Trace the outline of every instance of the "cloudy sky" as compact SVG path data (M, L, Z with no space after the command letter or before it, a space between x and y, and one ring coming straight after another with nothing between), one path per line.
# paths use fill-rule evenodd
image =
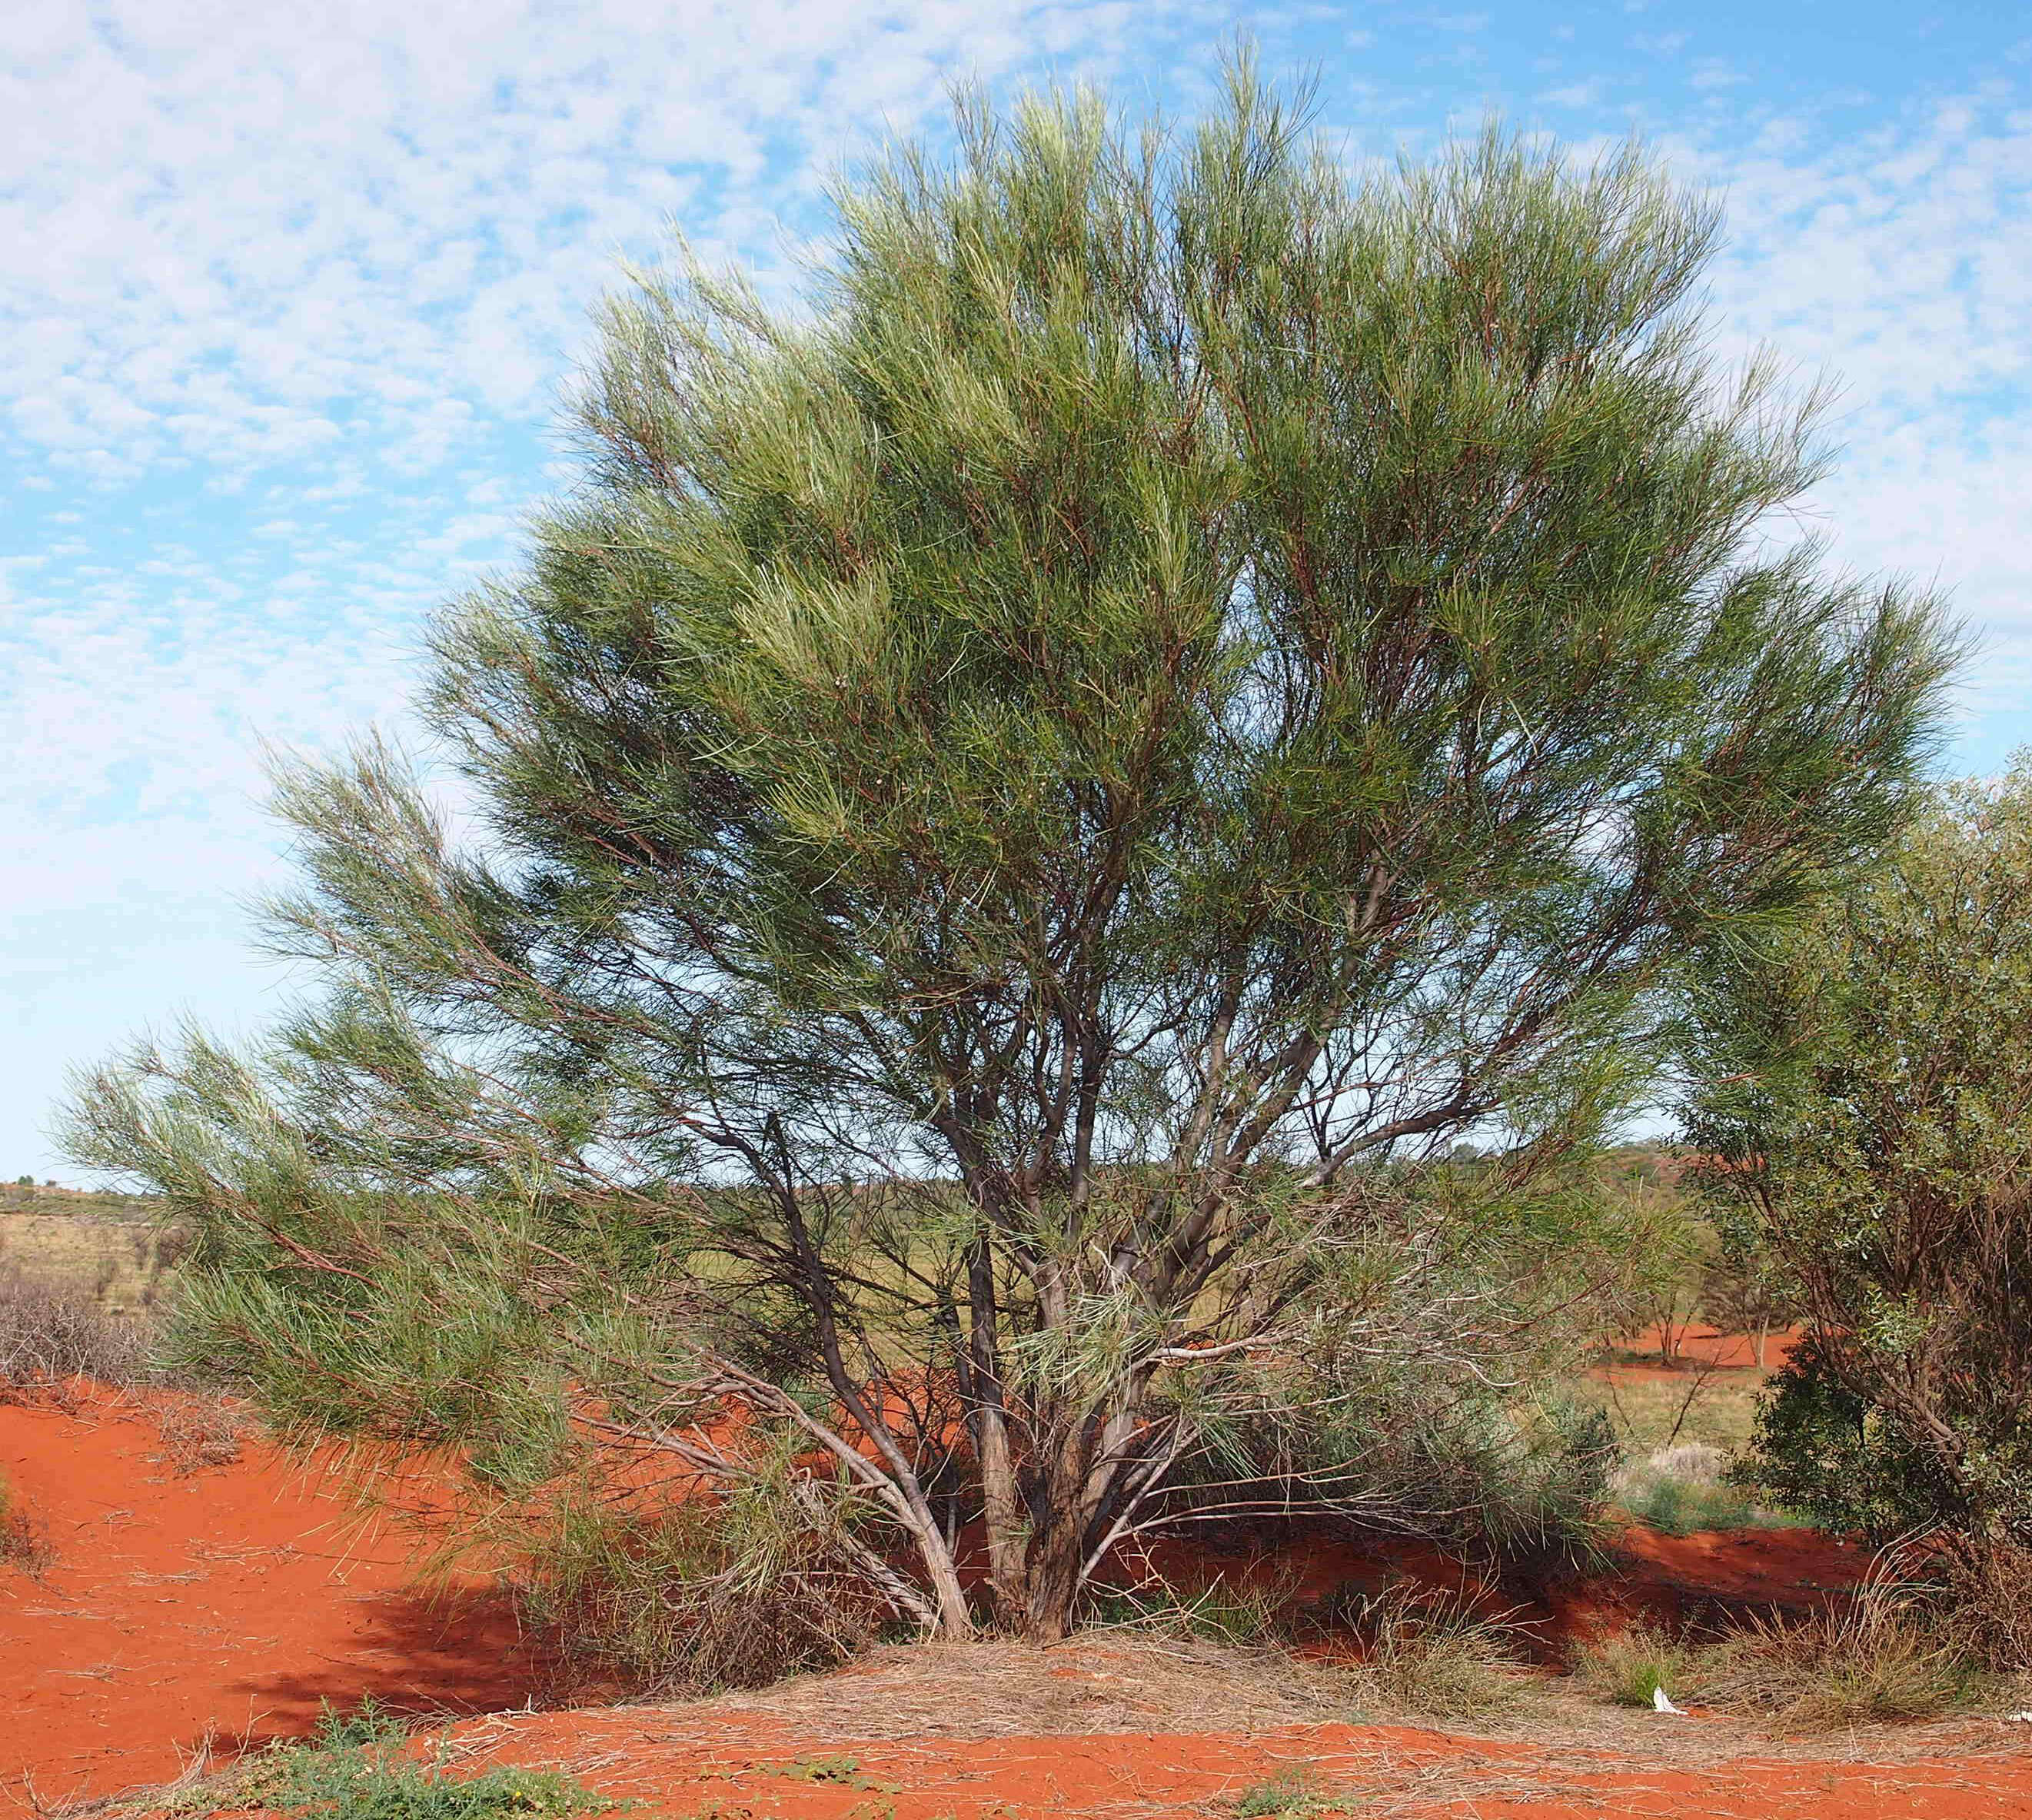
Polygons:
M1041 76L1107 80L1131 103L1192 112L1238 28L1253 32L1272 69L1315 69L1323 122L1351 159L1430 148L1490 111L1586 146L1641 130L1679 174L1724 189L1731 240L1713 288L1731 337L1769 339L1804 372L1839 374L1845 465L1811 503L1845 565L1902 570L1945 585L1985 641L1964 695L1957 768L1992 771L2032 729L2032 18L2017 1L1609 0L1609 3L1216 6L1203 0L438 0L282 9L242 0L46 0L0 9L0 313L9 349L0 368L0 1172L70 1178L45 1131L65 1070L187 1011L245 1033L286 983L245 951L242 903L284 863L259 805L258 741L326 744L372 720L398 727L420 618L477 572L513 560L521 509L567 477L550 425L592 297L674 217L707 252L780 275L801 241L824 230L818 192L829 169L883 134L939 132L947 83L970 73L1004 91Z

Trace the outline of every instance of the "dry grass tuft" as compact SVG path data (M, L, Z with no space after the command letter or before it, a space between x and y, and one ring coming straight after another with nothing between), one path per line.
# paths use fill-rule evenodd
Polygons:
M1675 1699L1690 1697L1690 1685L1697 1677L1698 1648L1651 1626L1635 1626L1589 1643L1576 1654L1573 1665L1574 1676L1586 1690L1616 1705L1635 1708L1652 1708L1656 1692L1661 1688Z
M187 1474L205 1467L229 1464L241 1459L249 1422L230 1400L221 1396L188 1395L161 1403L152 1412L167 1459L178 1474Z
M1814 1732L1861 1725L1935 1718L1978 1703L1989 1687L1985 1676L1970 1669L1955 1646L1896 1600L1866 1594L1795 1620L1753 1616L1731 1637L1701 1654L1693 1691L1696 1698L1723 1710L1757 1715L1782 1729Z
M1594 1693L1621 1706L1646 1706L1659 1687L1672 1696L1760 1721L1781 1732L1815 1732L1859 1725L1929 1720L1987 1706L2004 1687L1998 1667L2025 1661L2001 1656L2011 1639L1997 1635L1971 1639L1978 1623L2011 1629L2028 1622L2014 1615L1998 1620L1972 1613L1967 1588L1958 1592L1911 1576L1911 1552L1888 1550L1854 1593L1802 1614L1750 1613L1736 1619L1723 1635L1705 1642L1640 1627L1582 1650L1574 1664L1577 1680Z
M1520 1628L1511 1613L1489 1616L1440 1589L1400 1582L1343 1605L1341 1615L1362 1640L1364 1653L1350 1674L1354 1704L1365 1713L1454 1721L1486 1719L1515 1706L1527 1684L1521 1676Z

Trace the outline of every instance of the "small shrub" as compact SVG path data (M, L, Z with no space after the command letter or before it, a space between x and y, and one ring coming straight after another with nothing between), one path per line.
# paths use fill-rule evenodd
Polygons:
M498 1767L471 1777L450 1775L443 1754L425 1761L404 1756L408 1729L401 1720L371 1699L349 1713L327 1706L308 1741L277 1745L165 1803L165 1811L175 1814L213 1814L256 1807L304 1820L562 1820L569 1815L600 1814L620 1805L556 1772Z
M54 1550L46 1523L4 1476L0 1476L0 1563L9 1564L38 1578L54 1560Z
M1599 1639L1579 1650L1573 1663L1575 1674L1585 1687L1619 1706L1650 1708L1657 1691L1662 1687L1672 1698L1690 1694L1697 1679L1696 1650L1655 1628L1639 1626Z
M1244 1791L1236 1799L1231 1811L1240 1820L1266 1820L1266 1817L1285 1817L1285 1820L1309 1820L1324 1810L1328 1800L1318 1774L1309 1766L1290 1766Z
M569 1664L642 1691L713 1691L764 1685L791 1674L839 1665L879 1639L884 1615L869 1596L865 1578L829 1553L824 1533L791 1526L766 1534L768 1511L710 1507L637 1515L584 1504L569 1508L536 1542L512 1588L525 1620L553 1640Z
M2032 1672L2032 1548L2005 1536L1982 1538L1952 1538L1937 1551L1932 1566L1935 1623L1963 1659L1993 1674L2019 1676Z

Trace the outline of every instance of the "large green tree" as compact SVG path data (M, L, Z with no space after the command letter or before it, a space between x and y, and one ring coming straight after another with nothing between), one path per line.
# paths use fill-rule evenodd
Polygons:
M185 1341L303 1420L461 1442L479 1473L526 1488L588 1432L659 1448L727 1488L785 1471L839 1516L825 1545L930 1624L969 1628L961 1556L977 1520L1005 1620L1059 1635L1099 1560L1189 1480L1205 1501L1390 1503L1406 1444L1371 1392L1451 1385L1427 1413L1490 1433L1550 1314L1608 1280L1555 1167L1647 1089L1690 957L1781 922L1894 828L1927 749L1952 642L1924 596L1824 575L1810 548L1767 549L1759 529L1821 472L1810 409L1786 402L1766 361L1721 372L1696 301L1718 217L1626 151L1586 171L1502 136L1358 185L1246 71L1196 133L1122 129L1092 97L962 106L951 158L904 148L839 191L836 233L795 311L694 270L641 274L608 305L577 411L582 483L533 521L527 562L443 616L423 712L462 777L472 833L458 843L405 766L378 747L282 780L307 884L271 918L275 940L327 988L258 1056L148 1049L82 1086L74 1154L159 1186L202 1235ZM1468 1132L1503 1153L1470 1169L1439 1160ZM753 1437L800 1437L765 1468Z

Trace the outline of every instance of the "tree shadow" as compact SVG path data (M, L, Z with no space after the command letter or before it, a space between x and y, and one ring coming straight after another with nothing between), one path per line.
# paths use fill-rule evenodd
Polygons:
M557 1681L555 1657L521 1629L508 1598L493 1590L476 1589L434 1593L391 1591L361 1605L364 1623L346 1655L322 1654L314 1664L236 1682L232 1692L247 1698L252 1722L240 1734L214 1737L213 1755L226 1760L272 1742L306 1736L326 1712L349 1712L370 1699L390 1713L407 1717L452 1717L521 1706L546 1697Z

